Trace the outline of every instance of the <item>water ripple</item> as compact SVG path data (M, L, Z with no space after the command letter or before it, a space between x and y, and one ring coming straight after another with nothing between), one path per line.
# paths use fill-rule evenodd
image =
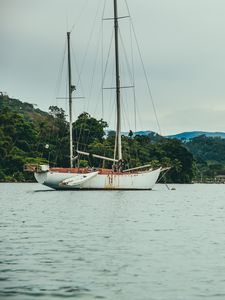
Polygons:
M2 198L0 202L1 207L0 214L0 299L32 300L39 298L45 300L61 299L65 298L90 300L94 299L153 300L172 300L225 299L224 271L225 267L225 246L224 185L176 185L176 191L172 193L159 184L153 192L70 192L48 191L36 184L0 184Z

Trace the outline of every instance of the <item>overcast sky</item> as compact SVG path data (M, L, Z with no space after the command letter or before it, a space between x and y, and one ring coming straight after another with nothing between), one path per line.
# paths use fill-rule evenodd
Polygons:
M148 76L162 134L170 134L186 131L196 130L213 131L225 131L225 0L127 0L142 56ZM60 96L65 97L66 93L66 82L66 67L62 72L62 80L60 80L61 68L65 46L66 31L73 27L71 38L73 53L73 80L77 87L77 96L85 96L85 99L75 100L75 117L84 110L88 109L90 113L99 118L104 114L104 118L112 129L115 119L112 91L104 91L104 109L102 109L101 82L102 71L101 60L101 48L99 41L102 34L100 30L102 11L105 0L0 0L0 91L5 91L8 95L24 101L37 104L40 109L47 110L50 105L58 105L67 111L66 102L55 98ZM158 130L152 106L137 50L132 39L134 57L136 75L135 79L137 108L137 130ZM134 129L133 106L133 93L123 89L123 130ZM129 59L131 52L131 46L129 37L129 25L125 19L120 21L121 35L124 42L129 44L127 50ZM112 21L104 21L103 44L110 44L111 30ZM131 80L124 78L126 74L123 60L125 56L121 54L122 85L128 85L132 84ZM112 0L107 0L106 8L104 17L112 17L111 6ZM120 15L127 15L126 7L123 0L118 1ZM104 86L109 88L113 70L107 77ZM104 62L108 51L104 50ZM123 33L123 29L127 29L128 33ZM94 19L99 19L95 26ZM78 79L81 71L81 80Z

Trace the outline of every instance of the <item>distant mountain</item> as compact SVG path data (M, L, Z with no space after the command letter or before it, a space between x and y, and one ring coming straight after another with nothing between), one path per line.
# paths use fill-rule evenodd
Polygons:
M190 132L183 132L178 134L165 136L167 138L176 139L185 140L189 140L196 137L203 135L207 136L208 137L218 137L225 138L225 132L214 132L196 131L192 131Z
M149 131L140 131L134 132L135 135L139 135L146 136L154 134L153 135L156 133L152 131L147 130Z
M165 138L176 139L189 141L191 139L199 136L204 135L207 137L218 137L225 138L225 132L214 132L196 131L192 131L188 132L183 132L178 134L163 136ZM145 131L141 131L133 132L134 135L151 136L159 136L158 134L152 131L147 130ZM128 136L129 132L123 132L122 134L126 136Z
M152 135L156 134L156 133L152 131L147 130L145 131L137 131L135 132L134 130L133 134L136 135L146 136L150 135L154 134ZM122 135L127 136L129 135L129 132L122 132Z

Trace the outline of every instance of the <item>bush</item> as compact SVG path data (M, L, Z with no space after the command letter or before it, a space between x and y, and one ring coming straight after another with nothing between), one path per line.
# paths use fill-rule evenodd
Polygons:
M5 175L3 171L1 169L0 172L0 182L6 181L5 180Z

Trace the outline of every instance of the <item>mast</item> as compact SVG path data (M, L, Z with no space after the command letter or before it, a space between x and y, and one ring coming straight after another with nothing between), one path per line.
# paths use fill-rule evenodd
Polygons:
M73 168L73 146L72 129L72 96L73 88L71 81L71 66L70 49L70 32L67 32L67 37L68 55L68 75L69 93L69 126L70 144L70 167Z
M120 79L119 60L119 52L118 33L118 17L117 4L117 0L114 0L114 24L115 44L115 54L116 74L116 94L117 114L117 118L116 137L117 141L116 142L118 155L118 159L121 160L122 160L122 155L121 136L121 112L120 93Z

